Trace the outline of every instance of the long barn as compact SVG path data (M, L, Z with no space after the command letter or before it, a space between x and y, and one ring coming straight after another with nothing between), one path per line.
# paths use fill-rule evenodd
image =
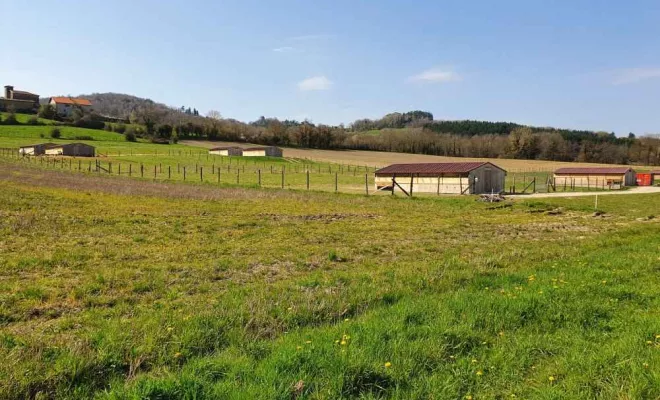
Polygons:
M505 184L506 171L490 162L460 162L456 163L432 163L394 164L376 171L375 176L376 190L386 190L395 192L399 191L408 193L467 194L500 193L504 190Z
M554 186L605 188L613 189L626 186L634 186L636 183L636 178L635 171L629 167L569 167L557 169L554 173Z

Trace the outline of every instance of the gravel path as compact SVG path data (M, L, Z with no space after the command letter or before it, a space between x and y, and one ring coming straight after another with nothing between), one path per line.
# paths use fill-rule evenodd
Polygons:
M619 195L641 194L654 193L660 193L660 187L654 186L647 186L643 187L633 187L626 190L614 191L584 192L566 192L544 193L539 193L523 195L508 195L507 198L518 199L541 198L568 197L579 197L590 196Z

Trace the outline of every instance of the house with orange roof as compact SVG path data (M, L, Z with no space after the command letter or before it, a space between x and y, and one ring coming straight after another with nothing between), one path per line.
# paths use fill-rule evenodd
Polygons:
M92 104L89 100L80 98L64 97L51 97L49 100L49 104L55 108L57 115L64 117L70 117L73 113L76 108L80 109L84 112L87 113L92 111Z

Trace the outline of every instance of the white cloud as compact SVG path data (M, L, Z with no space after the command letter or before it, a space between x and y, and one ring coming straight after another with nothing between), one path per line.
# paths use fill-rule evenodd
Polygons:
M273 48L272 51L275 52L292 52L296 50L294 47L288 46L282 46L284 47Z
M407 79L408 82L431 83L443 83L459 81L463 78L459 74L451 70L445 69L433 68L412 76Z
M622 69L615 73L611 84L617 85L637 83L649 79L660 78L660 68L634 68Z
M307 91L328 90L334 83L324 76L317 76L315 77L308 78L301 81L297 84L300 91Z

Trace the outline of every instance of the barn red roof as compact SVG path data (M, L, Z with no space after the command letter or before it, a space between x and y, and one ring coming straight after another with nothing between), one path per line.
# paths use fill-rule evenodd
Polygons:
M51 100L55 101L55 103L67 104L76 105L87 106L91 106L92 104L89 100L85 99L76 98L64 97L51 97Z
M629 167L567 167L565 168L560 168L555 171L555 174L572 174L593 175L624 174L633 169Z
M380 169L376 171L376 175L410 174L433 174L456 173L467 173L484 165L489 164L497 168L494 164L486 162L459 162L455 163L423 163L401 164L394 164Z

